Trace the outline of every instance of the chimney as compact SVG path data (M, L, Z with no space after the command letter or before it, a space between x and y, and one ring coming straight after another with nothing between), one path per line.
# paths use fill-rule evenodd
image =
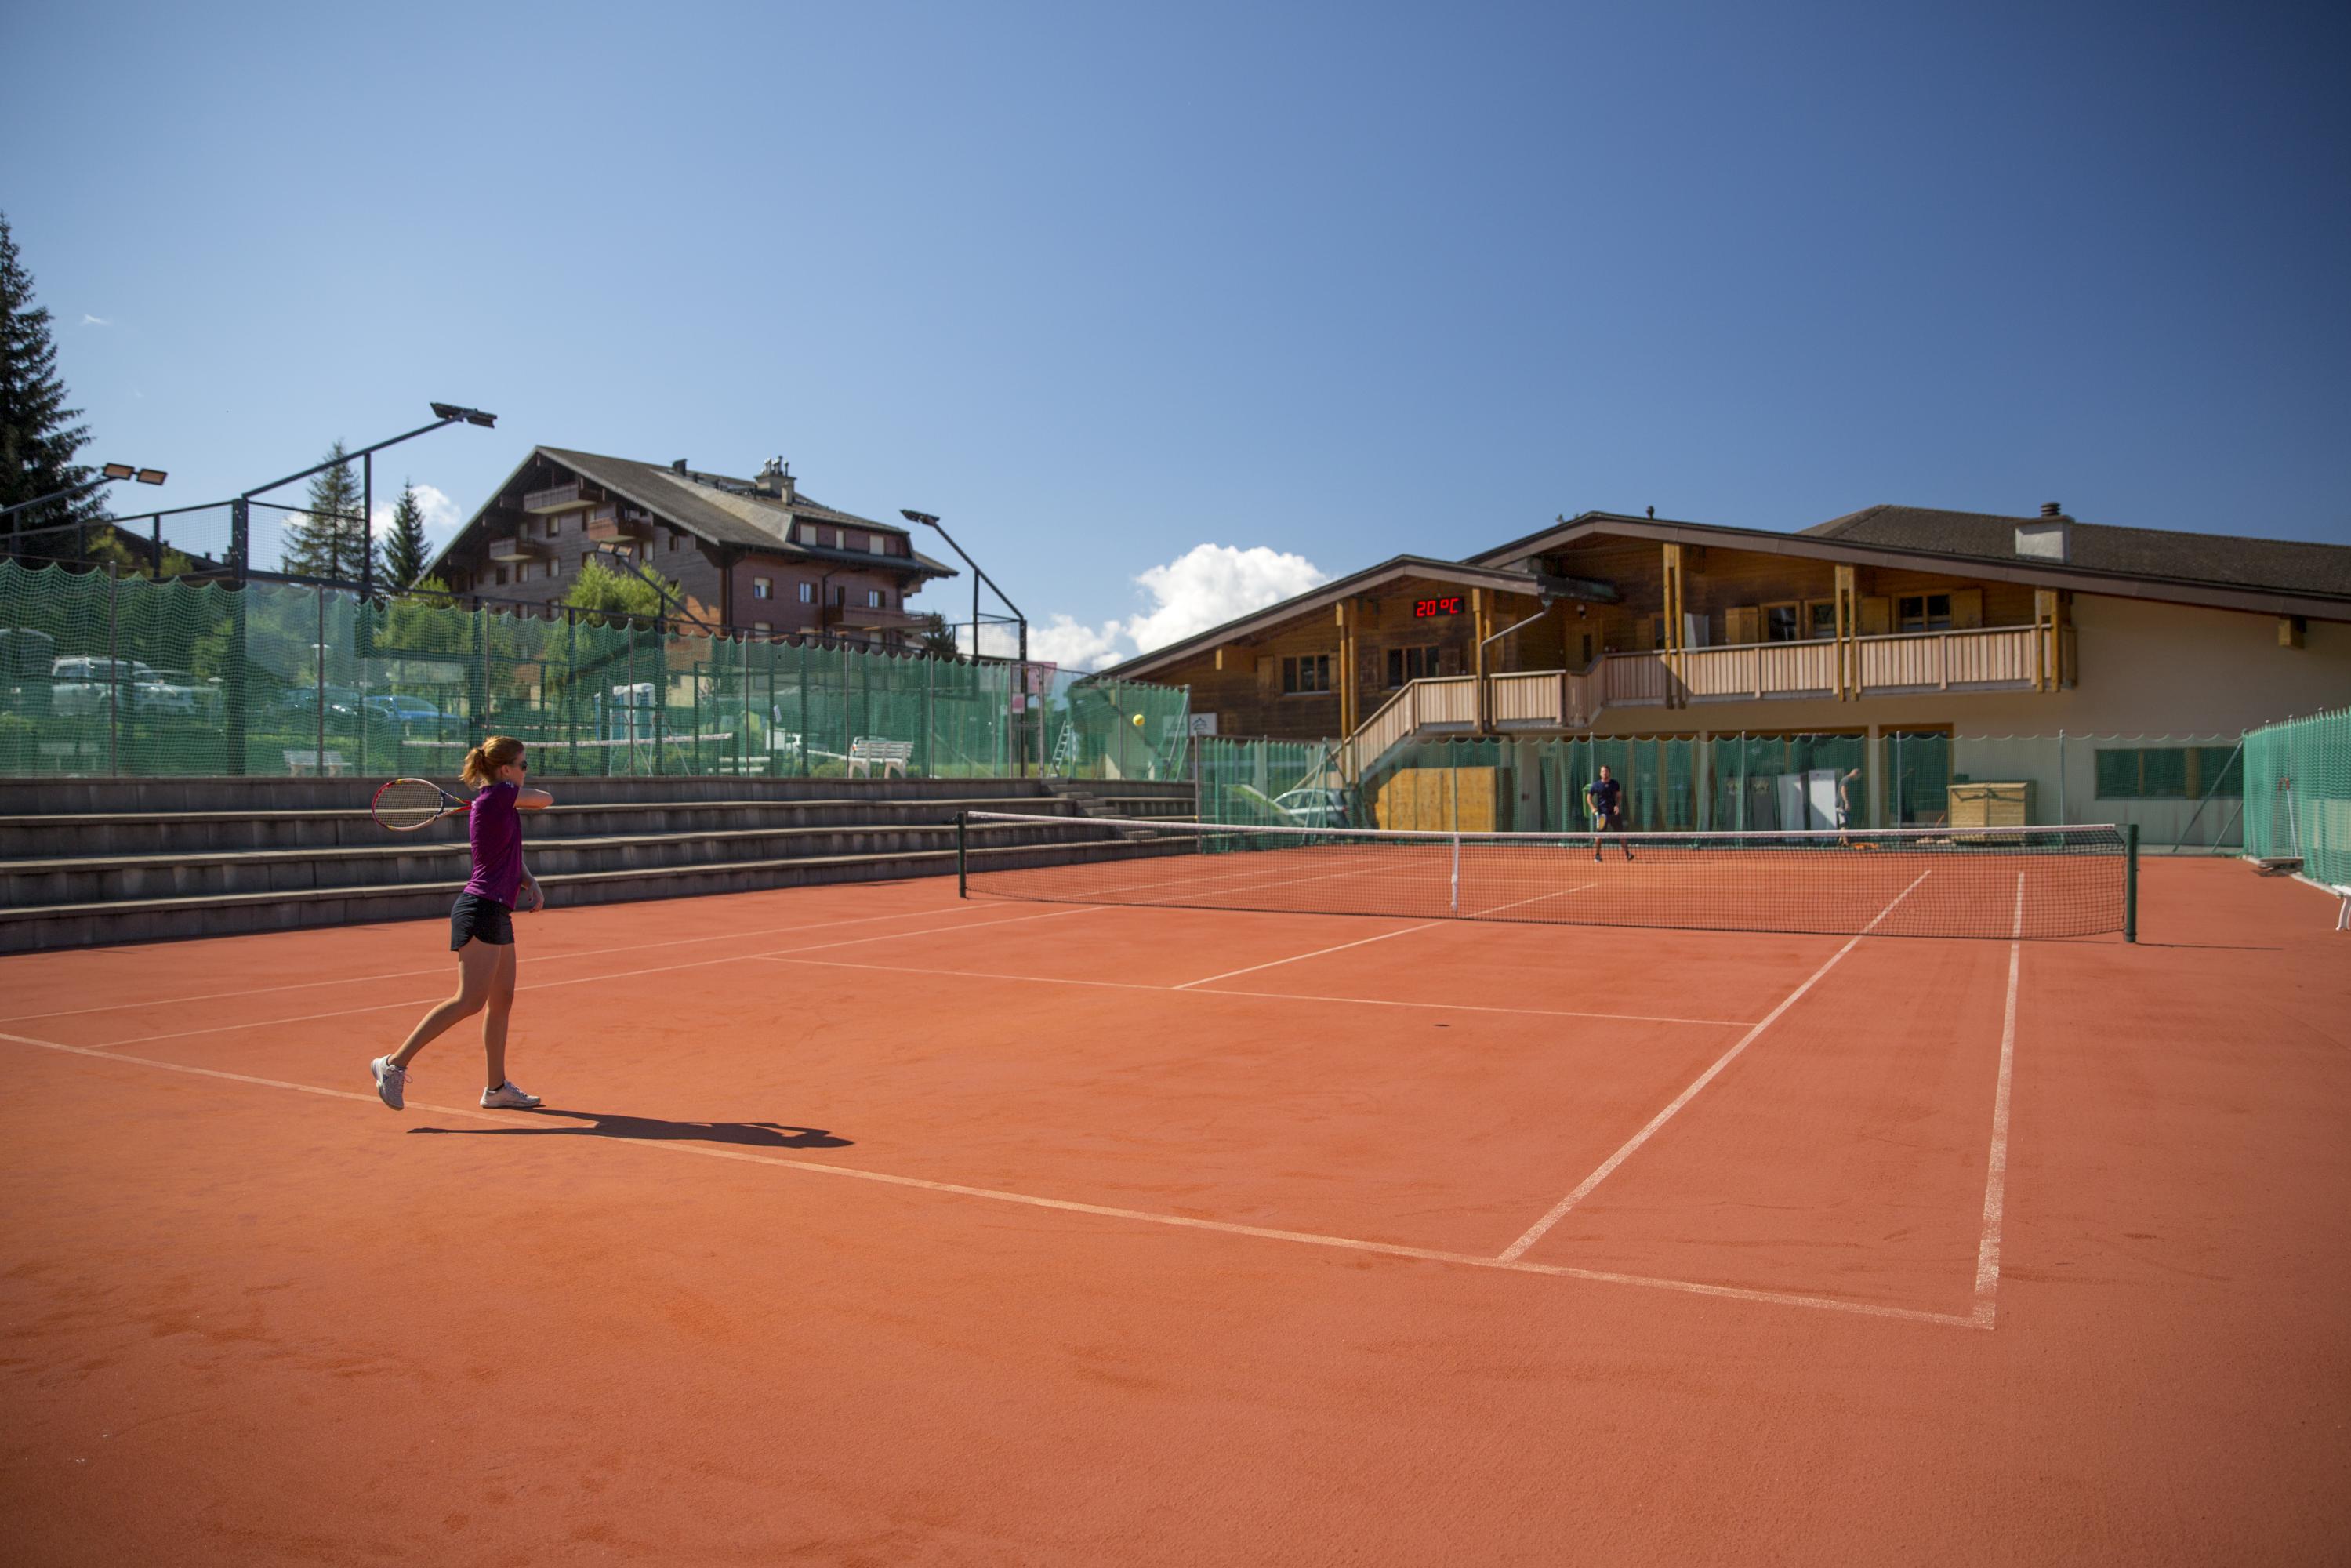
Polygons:
M2050 502L2042 504L2039 519L2018 521L2014 530L2014 553L2018 558L2048 561L2063 564L2070 561L2070 532L2072 520L2064 513L2060 503Z
M673 471L679 476L685 476L688 472L688 459L682 458L674 461L671 466Z
M796 499L795 485L787 463L778 456L769 459L758 475L754 486L759 494L788 503Z

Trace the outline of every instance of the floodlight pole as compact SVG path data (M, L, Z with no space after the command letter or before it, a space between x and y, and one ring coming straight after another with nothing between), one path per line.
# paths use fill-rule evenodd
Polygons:
M46 505L71 498L126 479L136 479L141 483L161 486L168 477L165 471L140 468L131 465L107 464L97 476L76 485L0 509L0 518L13 517L16 514ZM19 531L12 526L9 531L11 559L16 553L14 547ZM86 545L86 538L78 531L78 550Z
M978 663L980 632L979 585L985 583L1011 612L1018 627L1018 653L1019 671L1016 678L1022 682L1021 700L1026 707L1026 667L1029 661L1028 623L1024 614L949 534L936 516L904 507L900 513L908 522L925 526L937 533L973 572L973 625L975 665ZM1020 777L1026 778L1025 727L1021 732L1024 740L1019 759Z
M353 457L361 460L363 470L361 596L371 597L373 585L371 536L371 459L373 453L461 422L493 428L497 416L479 410L436 402L430 406L437 418L431 423L374 444L244 492L237 499L246 503L265 493L348 464ZM247 568L245 550L248 541L240 536L234 543L240 574Z

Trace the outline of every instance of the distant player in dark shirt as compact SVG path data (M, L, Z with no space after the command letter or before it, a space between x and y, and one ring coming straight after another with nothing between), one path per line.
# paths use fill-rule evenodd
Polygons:
M1621 835L1625 831L1622 805L1622 787L1612 776L1610 767L1602 764L1596 779L1585 790L1595 833L1594 851L1595 863L1602 859L1602 848L1598 834L1614 832ZM1628 843L1620 837L1620 846L1628 862L1634 858Z

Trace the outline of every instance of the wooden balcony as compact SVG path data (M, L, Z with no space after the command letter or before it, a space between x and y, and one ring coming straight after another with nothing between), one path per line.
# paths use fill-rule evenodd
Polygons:
M599 492L597 487L580 481L574 481L526 493L521 509L531 514L545 515L564 512L592 505Z
M859 605L835 605L824 607L821 622L826 629L875 632L916 629L927 620L925 613L907 610L870 607Z
M503 563L547 560L554 559L554 547L547 540L513 535L493 537L490 540L487 553L491 560Z
M654 531L651 517L635 507L608 501L594 506L583 521L583 530L586 538L592 541L615 542L622 540L650 541Z
M1827 640L1603 655L1586 672L1559 671L1496 674L1481 683L1471 675L1416 680L1397 693L1342 745L1337 761L1346 777L1358 778L1391 748L1411 737L1587 730L1607 706L1680 706L1783 699L1826 699L1930 692L2032 691L2053 685L2043 632L2028 626L1874 636L1842 643Z

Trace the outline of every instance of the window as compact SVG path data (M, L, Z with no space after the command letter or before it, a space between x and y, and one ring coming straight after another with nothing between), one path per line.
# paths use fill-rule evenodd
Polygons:
M1799 639L1799 606L1793 602L1762 605L1764 622L1764 640L1769 643L1792 642Z
M844 531L836 528L830 531L830 543L831 548L838 549L843 548Z
M2202 799L2209 793L2220 798L2235 799L2242 795L2241 761L2235 746L2095 748L2095 795L2105 799Z
M868 608L883 608L883 592L879 590L867 590L864 602Z
M500 566L495 570L495 581L497 586L505 586L507 582L508 574L507 568Z
M1814 601L1808 602L1809 637L1815 640L1833 640L1836 634L1836 608L1834 601Z
M772 626L770 622L763 621L753 622L753 630L756 634L765 636L772 633Z
M1434 645L1404 648L1393 648L1387 651L1387 684L1390 688L1400 687L1414 680L1434 677L1438 674L1439 648Z
M765 601L772 598L772 581L768 577L759 576L753 579L753 596L755 600Z
M545 530L548 537L551 538L559 532L561 518L559 514L549 517L546 520Z
M580 565L583 570L591 563L595 551L582 551L580 555Z
M518 564L516 570L516 581L520 582L529 581L531 571L530 562L523 562Z
M668 536L668 548L671 552L675 552L680 549L683 538L682 532L676 530L670 530Z
M1896 630L1904 632L1949 630L1952 624L1951 594L1944 592L1900 596L1896 601Z
M845 605L846 586L832 586L830 591L830 601L832 606L838 607Z
M1331 692L1331 654L1318 654L1282 658L1282 695L1309 695Z
M812 604L815 599L815 585L807 581L802 581L798 584L798 594L799 601L803 604Z

